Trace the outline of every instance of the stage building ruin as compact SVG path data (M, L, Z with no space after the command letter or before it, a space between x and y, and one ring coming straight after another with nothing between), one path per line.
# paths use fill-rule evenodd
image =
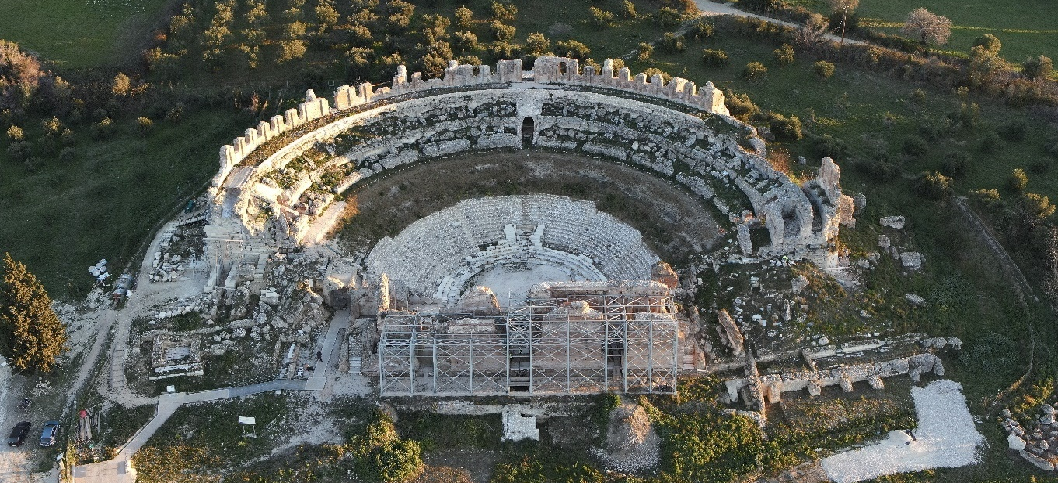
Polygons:
M367 375L377 374L381 396L413 395L526 394L583 394L609 391L627 393L675 393L681 353L682 323L675 312L670 288L656 281L542 283L534 287L526 304L508 310L503 316L477 316L473 314L427 315L406 312L380 313L376 327L379 335L377 361L363 369Z

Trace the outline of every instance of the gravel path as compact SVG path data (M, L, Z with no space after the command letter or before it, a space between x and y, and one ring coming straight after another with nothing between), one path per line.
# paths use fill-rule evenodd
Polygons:
M976 430L974 421L967 407L960 384L950 380L937 380L923 388L913 387L912 393L920 426L914 431L915 440L905 431L891 431L888 438L876 444L823 459L821 464L831 481L838 482L857 482L900 472L912 472L941 467L960 467L977 462L977 447L984 443L984 437Z

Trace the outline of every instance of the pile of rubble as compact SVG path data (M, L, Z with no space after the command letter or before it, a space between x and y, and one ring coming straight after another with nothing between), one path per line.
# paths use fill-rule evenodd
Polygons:
M1041 469L1050 471L1057 469L1057 438L1059 431L1055 407L1044 403L1041 407L1041 416L1034 421L1030 431L1026 430L1019 422L1012 418L1012 413L1007 409L1003 410L1001 425L1008 433L1008 447L1017 452L1025 459Z
M651 423L643 407L635 404L624 404L614 409L611 413L607 430L607 440L606 449L599 453L608 470L620 472L634 472L655 467L659 461L659 446L660 440Z
M194 222L182 224L162 233L158 251L154 252L151 272L149 276L151 282L171 282L179 279L185 270L201 259L203 252L203 240L204 232L202 219L195 219Z

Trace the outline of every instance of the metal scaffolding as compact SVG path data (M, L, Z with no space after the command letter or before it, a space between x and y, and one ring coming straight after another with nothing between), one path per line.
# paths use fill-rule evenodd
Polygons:
M641 296L614 294L596 294L532 300L503 316L476 318L468 316L403 314L386 316L379 324L378 364L380 393L385 396L408 395L579 394L606 392L641 393L675 393L679 359L679 324L671 312L672 301L668 295Z

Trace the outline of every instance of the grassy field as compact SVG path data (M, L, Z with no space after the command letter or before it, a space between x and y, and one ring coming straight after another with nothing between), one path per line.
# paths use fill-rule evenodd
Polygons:
M952 34L944 49L968 53L975 38L987 33L995 35L1002 42L1001 56L1012 62L1020 63L1030 56L1046 55L1055 59L1057 44L1057 23L1059 16L1056 3L1048 0L1024 0L1017 2L992 2L985 0L934 0L927 2L907 0L892 0L888 1L862 1L857 10L863 24L887 33L900 35L900 29L909 12L917 8L924 7L936 14L948 17L952 22ZM826 0L788 0L789 4L800 5L825 15L830 14Z
M0 0L0 38L16 42L60 68L81 68L117 65L139 56L139 51L146 42L151 29L156 28L165 6L173 0Z
M74 296L86 294L93 283L86 268L103 258L113 261L128 261L162 218L183 202L199 193L217 168L216 149L249 121L242 117L223 112L202 112L188 117L179 124L159 123L158 129L143 137L137 134L132 120L120 120L121 132L108 141L94 141L84 129L72 145L76 151L73 159L64 161L55 156L37 158L29 165L12 161L6 151L0 151L0 230L0 248L26 264L55 296ZM112 272L122 270L121 266L110 265Z
M902 160L902 169L909 173L938 169L951 151L969 151L973 156L966 178L957 181L957 191L961 193L974 189L1003 187L1012 169L1036 164L1046 168L1041 172L1031 173L1028 191L1042 193L1055 200L1057 183L1054 154L1055 133L1047 113L1009 107L995 100L971 96L962 98L950 92L856 69L839 64L833 77L824 81L813 70L813 60L801 57L792 64L784 66L775 61L772 52L778 45L719 32L705 42L688 40L684 53L667 54L656 49L653 61L645 64L629 62L637 71L651 66L702 83L710 79L720 88L748 94L762 109L799 117L806 129L818 135L831 135L847 142L849 156L835 160L842 166L855 159L871 160L883 153ZM1003 126L1021 120L1028 121L1026 137L1020 142L1001 141L990 153L976 149L981 137ZM932 126L943 130L938 140L929 144L925 153L913 156L902 153L903 141ZM977 103L980 107L979 124L972 129L947 126L947 118L959 111L961 103ZM855 191L869 190L877 183L852 170L843 170L843 187ZM705 66L701 59L703 48L722 49L729 55L729 65L719 68ZM762 80L747 81L741 76L747 62L762 62L769 70ZM803 155L811 159L808 141L786 146L793 156ZM880 193L881 198L889 198L889 193Z

